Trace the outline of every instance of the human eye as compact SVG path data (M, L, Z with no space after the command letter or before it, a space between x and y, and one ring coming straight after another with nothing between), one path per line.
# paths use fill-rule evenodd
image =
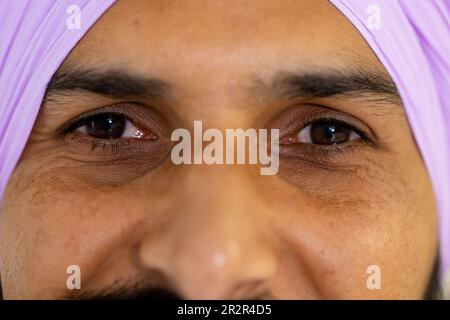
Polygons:
M291 144L298 143L302 144L327 145L336 145L348 143L359 139L363 139L363 134L357 129L352 126L352 125L341 120L329 118L316 119L308 123L295 133L284 138L281 142L281 144Z
M290 159L298 160L302 160L309 164L316 164L320 166L325 166L338 167L357 160L357 154L352 154L359 151L361 155L371 147L376 146L376 137L368 124L362 120L347 113L337 110L325 107L313 105L306 105L287 111L277 119L277 125L280 129L280 156Z
M157 136L152 132L134 124L132 120L126 115L115 112L116 113L108 112L104 112L89 116L79 120L72 125L71 129L78 132L96 139L157 139Z
M60 133L64 138L67 150L77 154L104 155L115 156L112 158L143 156L147 157L149 153L154 154L162 147L167 148L167 135L165 123L161 118L148 111L146 107L130 103L122 103L120 104L98 108L81 114L71 119L61 128Z

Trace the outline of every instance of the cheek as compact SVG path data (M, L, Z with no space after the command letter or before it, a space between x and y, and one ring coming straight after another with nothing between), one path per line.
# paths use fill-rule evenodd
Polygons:
M416 170L414 177L404 174L399 170L392 174L389 169L383 169L377 175L364 172L347 177L337 184L339 190L316 192L317 188L311 189L283 185L277 190L278 203L284 203L279 208L280 215L277 222L278 234L285 248L284 252L295 259L287 259L289 266L283 271L299 279L307 279L307 286L314 289L319 296L330 298L394 298L411 297L420 298L426 288L436 251L434 204L423 188L428 185L425 179L420 178L423 169ZM367 268L372 265L379 266L381 273L381 290L370 290L367 286ZM317 181L309 184L317 186Z
M380 298L420 297L426 284L436 248L434 207L423 190L428 180L421 170L407 171L417 173L413 176L404 175L400 178L388 170L381 170L382 174L369 174L364 171L340 184L338 191L319 193L316 182L311 179L309 185L316 186L314 190L300 189L279 181L279 186L272 185L267 194L277 212L273 226L280 240L280 274L273 283L283 292L278 296L285 296L288 291L296 298L305 296L305 288L311 288L307 294L314 294L318 297L345 298ZM155 221L160 213L168 213L174 198L164 197L170 187L162 181L175 181L165 170L165 180L157 171L134 183L116 187L104 185L92 187L92 183L65 168L45 167L42 163L32 166L28 163L21 163L13 174L6 192L0 216L0 232L1 272L6 297L53 298L67 294L66 283L68 265L79 265L83 273L82 280L96 279L105 261L111 260L111 253L129 252L134 240L138 238L144 221L148 221L149 213ZM366 270L372 264L381 268L381 290L368 290ZM159 181L158 187L151 187L150 180Z
M67 294L66 283L67 276L66 270L69 265L79 265L82 271L82 280L87 282L111 252L118 252L122 246L127 246L134 237L128 236L134 232L152 208L153 197L147 194L145 203L135 199L143 196L126 187L92 187L78 176L66 170L55 168L49 168L45 170L36 170L20 164L11 178L5 196L1 215L0 228L2 263L1 268L3 284L5 288L5 297L36 297L51 298Z

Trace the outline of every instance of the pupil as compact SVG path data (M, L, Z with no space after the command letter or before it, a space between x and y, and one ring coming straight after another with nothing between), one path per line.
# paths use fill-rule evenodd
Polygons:
M87 125L87 134L100 139L116 139L121 138L125 130L126 124L126 119L123 115L109 114L100 114L92 117L90 122Z
M351 129L347 128L344 126L335 123L327 122L319 122L311 125L311 139L314 144L328 145L344 143L349 141L351 133Z

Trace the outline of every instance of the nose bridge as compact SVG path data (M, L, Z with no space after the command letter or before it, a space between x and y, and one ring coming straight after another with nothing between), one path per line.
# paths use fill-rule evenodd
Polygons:
M169 224L166 231L158 238L151 237L141 249L142 260L150 267L159 268L185 296L193 298L218 298L228 296L236 289L263 283L275 270L275 258L268 228L270 215L262 197L255 191L250 178L246 176L245 170L236 166L202 166L191 167L179 186L178 202L172 206L173 219Z
M249 165L202 165L192 167L184 183L184 188L186 191L186 199L193 207L198 215L206 214L213 218L222 219L234 221L233 216L241 216L241 219L249 219L256 214L257 206L264 207L257 194L256 187L252 182L252 178L246 169Z

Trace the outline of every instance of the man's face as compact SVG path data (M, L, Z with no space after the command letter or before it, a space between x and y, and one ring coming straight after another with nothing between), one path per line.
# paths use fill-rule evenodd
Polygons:
M270 298L292 299L313 298L423 298L430 278L437 251L436 211L431 186L398 98L388 75L360 34L328 1L295 0L213 1L120 0L103 15L71 53L54 78L23 155L7 187L0 215L0 271L4 298L128 297L151 293L151 289L168 290L184 298ZM201 120L204 129L275 128L280 130L280 166L277 175L261 176L255 165L175 165L170 158L172 131L178 128L192 129L194 120ZM66 288L67 266L78 265L81 271L81 291ZM381 288L370 287L371 266L379 266Z

